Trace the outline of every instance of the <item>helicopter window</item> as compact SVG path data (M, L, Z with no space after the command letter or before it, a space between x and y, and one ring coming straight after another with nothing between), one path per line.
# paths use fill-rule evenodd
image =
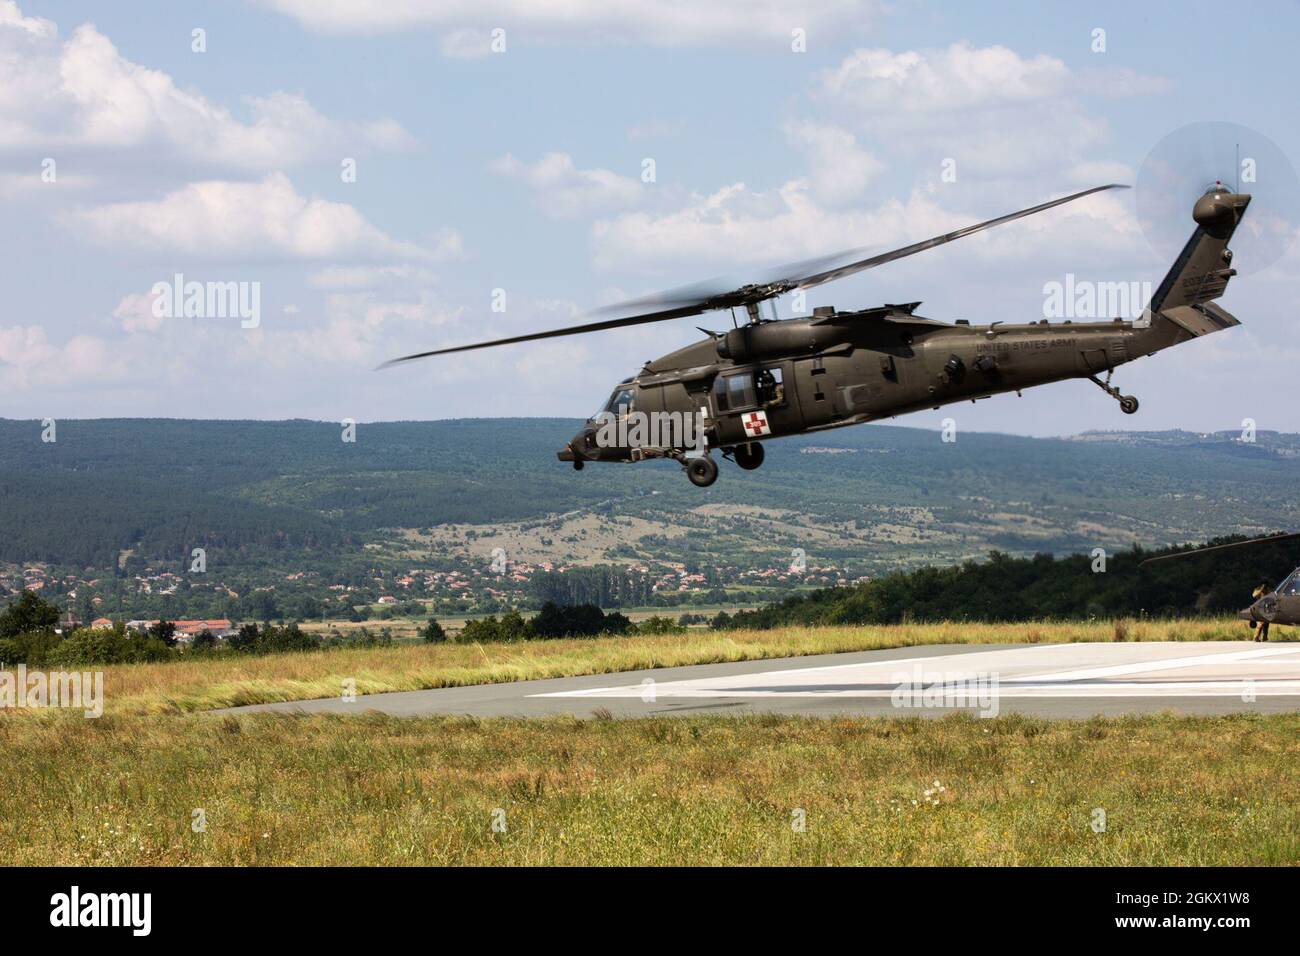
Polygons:
M756 382L756 392L759 405L779 405L784 403L785 397L782 371L780 367L762 368L758 374Z
M725 409L738 412L742 408L752 408L759 403L754 396L754 372L741 372L736 375L732 375L722 378L725 393L719 397L725 399Z
M1298 570L1282 583L1277 590L1279 594L1291 596L1300 595L1300 570Z
M626 415L630 410L632 405L633 391L627 388L620 388L615 390L606 406L600 410L592 420L607 412L618 416Z

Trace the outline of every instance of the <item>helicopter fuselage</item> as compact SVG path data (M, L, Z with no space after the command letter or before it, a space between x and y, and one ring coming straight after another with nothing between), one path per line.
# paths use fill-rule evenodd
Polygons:
M1300 625L1300 568L1298 568L1273 591L1261 595L1250 607L1240 612L1240 617L1249 621L1254 628L1261 623L1280 625Z
M1118 401L1124 413L1136 413L1139 402L1110 385L1110 373L1120 365L1188 340L1241 324L1216 304L1235 272L1227 244L1251 200L1216 183L1193 206L1196 228L1138 320L972 325L965 322L946 323L915 315L918 302L845 312L823 306L808 317L760 321L756 302L746 300L750 323L708 337L651 362L617 387L606 406L557 455L580 469L586 461L634 461L669 457L681 463L693 483L706 487L717 478L717 466L708 453L715 447L746 469L762 465L762 440L864 423L1073 378L1088 378ZM664 416L679 425L689 415L693 428L657 428ZM734 293L743 300L750 286Z
M599 427L629 416L695 416L707 447L728 450L757 441L869 422L1073 378L1096 378L1123 364L1202 333L1162 318L1144 323L1129 321L973 325L935 321L913 314L917 302L853 312L818 309L812 317L760 322L719 333L646 364L640 373L617 386L602 419L594 418L558 455L563 460L633 461L657 457L677 457L702 449L601 440L604 436L625 437L632 429ZM1194 316L1202 322L1229 325L1236 322L1211 306Z

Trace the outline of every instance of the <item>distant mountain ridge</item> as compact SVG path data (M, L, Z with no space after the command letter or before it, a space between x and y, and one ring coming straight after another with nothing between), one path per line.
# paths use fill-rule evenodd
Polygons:
M1254 443L1231 442L1230 433L1118 432L1049 439L962 432L955 443L943 443L937 430L874 425L770 442L765 467L748 473L726 464L714 487L697 490L672 463L597 466L576 473L553 455L579 424L566 418L360 423L350 443L335 423L142 419L60 420L55 443L41 441L41 423L0 419L0 561L114 567L124 551L141 560L179 561L197 545L224 552L228 562L282 562L299 551L323 555L357 553L392 529L537 520L558 514L641 515L654 521L687 520L700 530L670 546L707 559L718 532L739 527L725 515L744 509L782 509L812 527L858 529L860 538L827 543L828 555L890 565L963 557L995 548L1015 553L1084 551L1097 544L1145 546L1299 526L1300 436L1260 431ZM758 538L750 548L790 552L789 541ZM721 509L716 525L697 517L703 504ZM875 454L830 453L826 450L881 451Z

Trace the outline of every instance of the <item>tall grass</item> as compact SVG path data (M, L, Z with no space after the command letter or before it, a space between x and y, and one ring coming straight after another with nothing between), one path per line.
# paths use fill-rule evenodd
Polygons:
M0 791L0 857L10 864L926 864L1235 865L1300 863L1300 715L1138 718L1050 721L1014 716L993 719L813 719L774 717L689 717L635 720L497 720L277 715L111 716L91 721L63 713L50 719L0 720L6 784ZM1105 830L1094 830L1097 809L1105 812ZM196 832L196 810L207 825Z

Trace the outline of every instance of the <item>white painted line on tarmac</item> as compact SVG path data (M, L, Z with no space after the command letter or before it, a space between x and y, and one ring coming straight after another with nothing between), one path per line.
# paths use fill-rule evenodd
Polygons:
M917 680L960 683L977 675L997 681L995 694L1004 697L1193 697L1300 696L1300 647L1240 647L1239 642L1218 648L1202 644L1199 653L1186 654L1187 647L1167 642L1144 644L1103 643L1039 645L910 658L871 660L809 668L799 668L553 692L533 697L677 699L757 698L890 698L899 684L900 666L921 665ZM1243 664L1296 667L1297 677L1232 672ZM1048 657L1083 657L1076 667L1037 673ZM1170 675L1170 679L1139 679L1156 672L1196 669L1204 676ZM1107 658L1131 658L1121 663L1105 664ZM1146 660L1130 660L1134 655L1146 655ZM1071 653L1044 654L1048 650ZM863 686L844 686L853 681Z

